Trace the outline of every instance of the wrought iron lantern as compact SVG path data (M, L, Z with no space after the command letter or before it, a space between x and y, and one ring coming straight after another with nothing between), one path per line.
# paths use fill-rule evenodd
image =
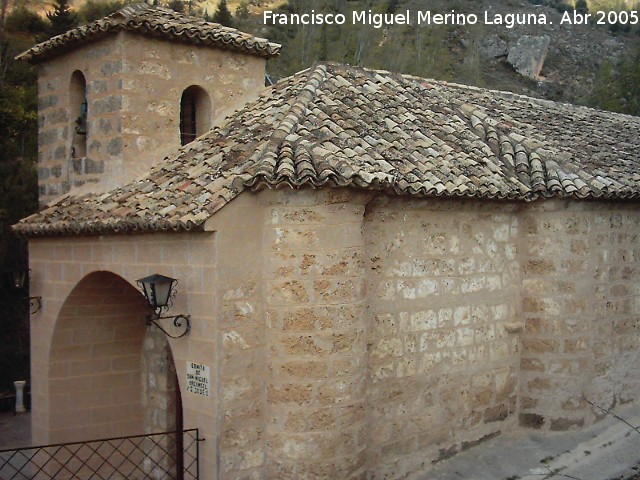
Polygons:
M26 281L30 276L30 269L15 269L8 272L9 277L12 287L18 290L23 290L25 287ZM29 301L30 312L32 315L36 313L41 310L42 306L42 296L30 296L24 298Z
M26 269L21 269L19 270L13 270L8 272L9 277L12 285L16 290L20 290L24 288L25 282L30 272Z
M190 330L190 323L189 316L183 314L163 316L162 314L168 310L172 304L172 298L175 294L174 288L177 283L176 279L159 274L154 274L136 281L140 287L149 305L152 309L154 313L147 316L147 326L152 324L157 327L166 335L171 338L180 338L186 335ZM173 335L163 328L158 321L164 319L172 319L174 328L178 330L179 334Z

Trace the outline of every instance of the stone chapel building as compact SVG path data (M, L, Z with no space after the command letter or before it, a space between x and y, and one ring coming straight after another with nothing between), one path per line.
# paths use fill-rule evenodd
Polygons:
M148 5L131 5L110 16L37 45L20 57L39 65L39 173L42 210L13 227L29 239L32 295L42 296L43 309L32 317L33 442L42 444L196 426L206 440L200 445L201 479L288 479L412 478L427 470L432 463L516 428L562 430L586 426L599 418L582 396L607 408L636 400L640 392L640 119L506 93L349 66L323 63L264 88L265 61L281 47L250 35ZM179 279L171 314L190 314L191 330L184 338L170 339L144 321L150 310L135 281L155 272ZM188 391L186 371L191 362L208 367L211 388L205 392Z

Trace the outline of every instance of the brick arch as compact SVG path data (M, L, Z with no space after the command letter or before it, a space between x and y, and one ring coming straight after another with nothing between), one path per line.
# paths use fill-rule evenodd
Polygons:
M49 437L51 441L69 441L140 433L144 427L144 419L142 401L142 346L147 328L144 319L148 312L146 301L139 291L120 276L106 271L97 271L87 275L74 287L64 302L58 316L52 338L49 359Z

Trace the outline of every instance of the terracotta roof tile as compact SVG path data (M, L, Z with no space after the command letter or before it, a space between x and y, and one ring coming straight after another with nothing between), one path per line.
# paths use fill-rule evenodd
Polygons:
M165 8L140 3L126 6L111 15L71 30L39 44L19 55L17 59L36 63L75 48L86 43L120 31L129 31L148 36L164 38L170 40L231 50L269 58L279 54L281 46L243 32L201 19L180 14Z
M303 71L270 87L260 98L232 115L222 124L158 164L146 177L105 194L68 197L19 223L13 228L26 235L84 234L142 230L187 230L200 227L204 221L245 189L280 186L353 187L420 196L454 196L531 201L540 198L638 199L640 195L640 118L540 100L512 94L365 69L328 64Z

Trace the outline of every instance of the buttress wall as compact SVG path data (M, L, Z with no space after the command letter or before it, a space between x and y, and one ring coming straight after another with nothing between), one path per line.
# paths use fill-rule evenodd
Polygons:
M517 424L519 352L519 335L507 330L518 319L520 274L517 255L518 221L516 208L512 205L456 201L421 201L382 197L368 205L365 217L366 255L368 262L368 307L369 383L367 392L369 436L368 455L371 478L401 478L504 431L512 430Z

